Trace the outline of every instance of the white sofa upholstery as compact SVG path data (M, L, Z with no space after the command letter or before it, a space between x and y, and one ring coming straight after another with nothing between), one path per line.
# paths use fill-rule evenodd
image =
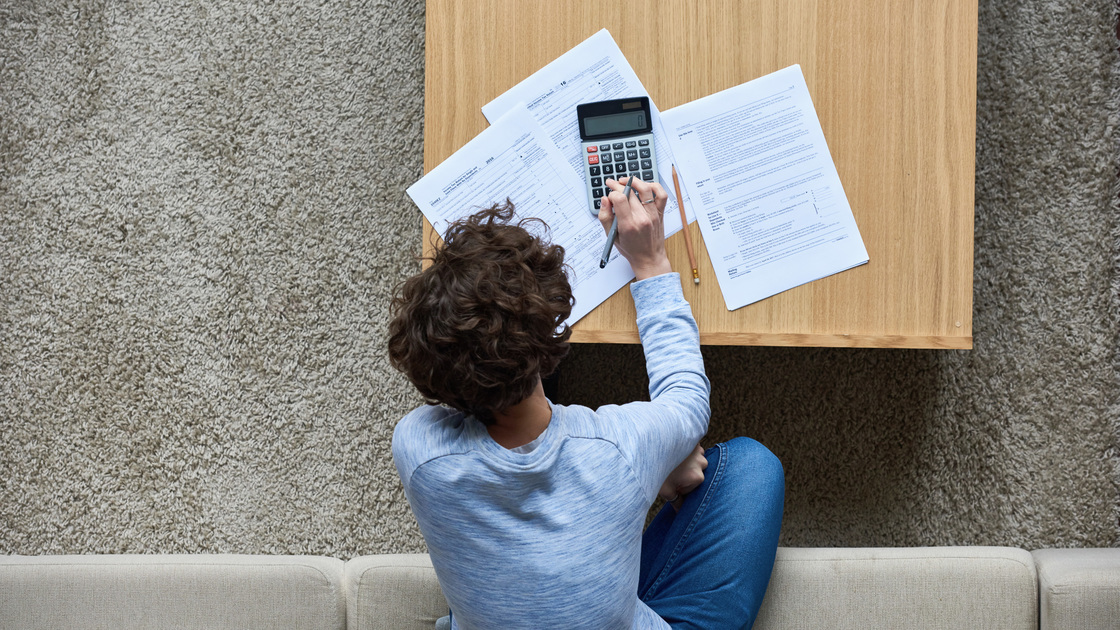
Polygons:
M755 628L759 630L781 630L801 628L828 628L833 630L877 628L916 628L944 630L967 628L983 628L993 630L1035 630L1037 626L1037 588L1035 567L1031 554L1021 549L984 547L951 547L939 548L858 549L780 548L774 570Z
M1052 549L1035 551L1033 555L1038 567L1041 615L1040 630L1069 630L1105 628L1120 629L1120 549Z
M376 555L344 561L330 558L295 556L0 556L0 628L308 628L366 630L430 630L448 610L427 555ZM884 548L780 548L770 586L755 628L761 630L796 628L853 628L1105 630L1120 628L1120 549L1026 551L1003 547Z
M346 563L344 581L348 595L348 629L432 630L437 619L448 614L448 607L444 599L429 557L422 554L409 555L385 555L360 557Z
M218 628L243 629L342 630L346 629L346 602L341 581L344 563L336 558L306 556L170 555L108 555L100 556L0 556L0 629L49 629L73 628L106 629L155 628L207 629Z

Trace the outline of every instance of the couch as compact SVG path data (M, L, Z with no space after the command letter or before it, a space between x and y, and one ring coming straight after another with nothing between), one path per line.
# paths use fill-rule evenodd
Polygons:
M183 555L0 556L0 628L234 628L241 629L430 630L447 609L427 555L367 555L346 561L316 556ZM875 628L1051 630L1120 629L1120 549L1051 549L1032 552L1006 547L936 547L932 548L780 548L770 586L755 627L760 630L795 628Z

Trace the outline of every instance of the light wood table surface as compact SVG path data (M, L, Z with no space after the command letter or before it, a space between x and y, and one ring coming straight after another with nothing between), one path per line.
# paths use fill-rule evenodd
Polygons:
M680 274L705 344L946 348L972 348L973 212L974 208L977 0L835 2L802 0L712 1L666 0L536 2L523 0L427 1L424 166L428 172L488 126L479 108L605 26L661 111L799 63L871 261L867 264L793 289L732 312L726 308L697 223L691 225L702 283L693 285L682 233L666 241L672 265ZM625 287L574 326L573 342L638 343L634 306ZM424 221L424 252L430 253L435 235Z

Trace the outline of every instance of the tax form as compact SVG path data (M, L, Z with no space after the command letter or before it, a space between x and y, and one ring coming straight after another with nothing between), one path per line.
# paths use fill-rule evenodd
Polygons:
M545 130L583 184L583 160L576 108L581 103L649 95L608 31L602 29L483 107L482 113L491 122L517 107L524 107ZM658 164L658 179L669 195L664 218L666 237L681 229L681 218L673 192L671 171L673 156L659 112L650 97L654 141ZM696 219L689 211L689 222ZM686 210L692 206L686 201Z
M868 256L828 148L800 67L796 65L669 110L661 114L683 184L688 190L728 309L733 310L792 288L868 262Z
M583 185L542 129L524 108L514 108L409 188L407 192L442 238L451 222L509 199L514 204L517 218L535 217L544 221L548 229L527 223L526 228L564 248L569 280L576 300L566 324L572 325L635 277L628 263L616 250L605 269L598 268L605 239L603 227L585 208Z

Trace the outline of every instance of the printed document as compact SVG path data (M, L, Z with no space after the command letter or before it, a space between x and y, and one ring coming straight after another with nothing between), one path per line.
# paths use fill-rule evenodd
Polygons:
M728 309L733 310L805 283L866 263L869 259L821 129L800 66L794 66L664 112L662 116L683 186L687 188Z
M577 104L649 95L608 31L602 29L483 107L483 115L492 122L517 107L525 107L548 134L583 185L583 158L576 109ZM650 97L655 148L658 164L658 178L669 197L665 212L665 230L668 237L681 229L681 222L673 187L671 169L674 159L659 112ZM689 222L696 219L689 212ZM686 209L691 207L686 198Z
M408 193L440 236L444 236L451 222L509 199L513 202L518 218L535 217L544 221L549 229L525 225L537 234L547 236L549 241L564 247L575 303L567 324L573 324L631 280L634 275L627 261L615 250L607 267L600 270L599 265L606 239L602 225L586 209L582 183L553 143L523 107L516 107L407 189Z

